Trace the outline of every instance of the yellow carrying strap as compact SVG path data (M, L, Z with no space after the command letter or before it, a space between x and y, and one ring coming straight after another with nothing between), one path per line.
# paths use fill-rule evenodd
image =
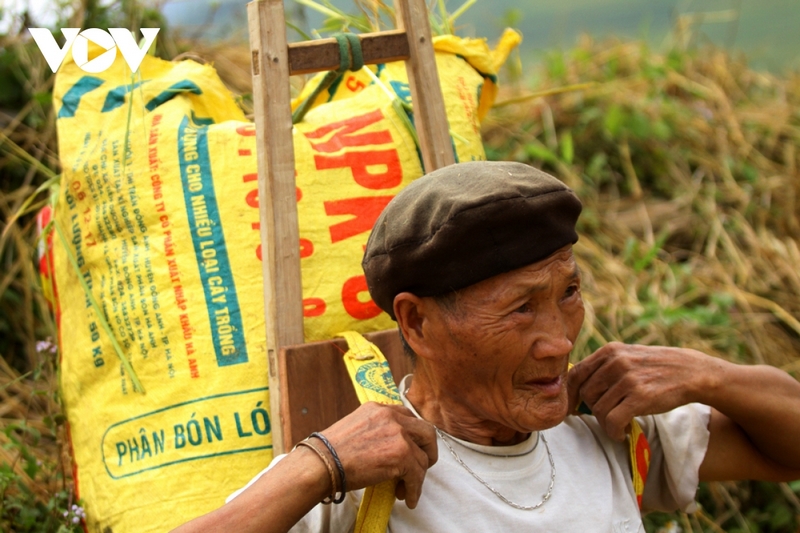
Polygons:
M339 333L347 342L349 349L344 356L344 361L358 397L361 403L372 401L385 404L401 404L400 395L394 383L388 363L378 348L358 333L351 331ZM389 519L395 500L395 481L389 481L366 488L360 505L354 530L357 533L386 533Z
M650 466L651 452L649 444L640 424L633 418L628 431L628 440L632 482L639 507L641 510L644 488ZM592 415L591 410L582 402L575 410L584 414ZM575 366L569 363L569 371Z

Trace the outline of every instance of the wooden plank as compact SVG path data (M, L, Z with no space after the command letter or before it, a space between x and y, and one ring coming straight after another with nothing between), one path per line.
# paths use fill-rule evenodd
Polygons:
M296 75L338 69L340 63L338 42L333 38L327 38L290 44L289 51L290 75ZM384 32L363 34L359 35L365 64L373 64L404 60L409 59L409 46L406 32L402 30L393 30Z
M428 173L439 168L455 163L445 105L440 85L438 71L436 65L428 16L428 10L424 0L395 0L396 22L398 29L403 29L407 32L410 51L410 58L406 63L416 127L423 159L424 171Z
M347 349L346 341L338 339L281 348L279 355L280 363L284 369L281 375L284 400L284 449L289 450L298 442L314 431L322 431L357 408L359 403L343 361L343 356ZM376 344L386 357L396 383L413 371L411 360L403 351L397 329L364 335L367 339Z
M303 343L302 290L299 251L299 234L297 213L293 139L292 134L288 56L283 0L260 0L247 4L252 58L253 92L257 148L259 197L266 332L266 348L269 367L270 407L273 420L272 427L273 449L275 454L283 453L282 416L279 369L277 359L278 347Z

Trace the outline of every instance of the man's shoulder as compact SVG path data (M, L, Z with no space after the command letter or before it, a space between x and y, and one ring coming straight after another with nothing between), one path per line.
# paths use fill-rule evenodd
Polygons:
M605 434L595 417L590 415L580 414L582 415L567 416L563 422L547 431L561 438L565 438L581 440L610 440Z
M614 469L627 464L627 443L615 441L609 437L602 428L595 417L588 415L569 416L560 424L544 432L548 440L556 445L560 453L568 457L570 461L576 464L583 464L585 468L594 468L600 465L613 465Z
M700 447L707 442L707 425L710 408L700 404L689 404L662 414L636 417L648 442L654 450L665 450L668 455L673 455L675 450L683 450L691 448ZM608 460L625 463L628 461L629 447L627 441L615 441L608 436L594 416L582 414L568 417L560 424L546 431L546 435L565 449L570 449L576 457L592 455L592 450L604 454Z
M661 414L641 416L636 418L643 429L648 439L653 438L658 438L658 429L662 432L666 431L679 430L683 431L696 426L703 429L707 427L710 408L701 404L691 403ZM573 416L567 416L563 422L550 430L556 433L574 438L583 439L593 438L605 443L619 443L609 438L594 416L582 414Z

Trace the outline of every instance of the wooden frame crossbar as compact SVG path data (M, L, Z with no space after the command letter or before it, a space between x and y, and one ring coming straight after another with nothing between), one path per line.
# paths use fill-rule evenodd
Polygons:
M334 38L288 45L287 40L283 0L257 0L247 4L252 58L253 89L257 150L266 332L266 355L268 359L273 448L275 454L283 453L290 439L284 427L278 354L280 348L303 343L303 317L293 139L289 75L337 69L339 65L339 48ZM395 0L397 30L359 35L365 63L372 64L405 59L417 132L425 171L429 172L455 162L446 113L435 61L427 8L424 0Z
M305 74L338 69L340 60L338 43L333 37L319 40L288 44L288 56L291 75ZM363 34L359 35L363 57L365 64L375 64L396 61L403 61L410 58L408 39L406 32L402 30L395 30L383 32Z

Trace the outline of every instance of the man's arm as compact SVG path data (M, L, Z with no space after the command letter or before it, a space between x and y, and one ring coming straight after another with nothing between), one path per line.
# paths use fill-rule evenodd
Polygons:
M800 383L784 372L772 367L738 365L689 349L644 346L610 343L577 365L569 374L571 405L575 405L581 399L585 401L609 436L618 440L624 439L625 429L634 416L662 413L688 403L699 402L712 407L709 446L699 472L702 481L749 479L780 481L800 478Z
M325 466L312 450L301 446L289 454L231 502L212 512L196 519L175 529L173 533L206 532L258 532L287 531L318 503L331 492L331 481Z
M700 480L711 481L738 479L756 479L770 481L786 481L800 478L800 383L784 372L769 366L741 366L713 359L722 363L714 375L713 384L698 401L712 406L709 447L700 469Z
M403 406L367 403L323 432L336 451L345 470L348 491L375 485L387 480L398 480L396 496L412 508L417 506L426 472L437 460L436 438L433 426L415 417ZM332 492L331 479L325 464L315 452L305 447L299 447L286 456L254 483L229 503L218 509L175 529L173 533L212 532L286 532L316 505ZM333 465L333 459L319 441L315 443Z

